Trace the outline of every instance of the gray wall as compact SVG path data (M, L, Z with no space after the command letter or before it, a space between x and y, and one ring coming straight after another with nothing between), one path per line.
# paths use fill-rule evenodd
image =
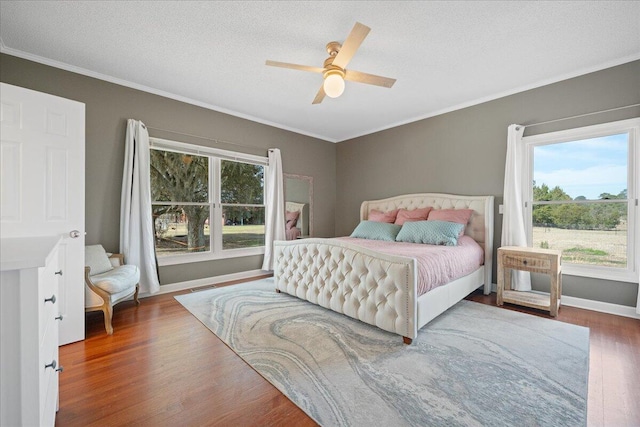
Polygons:
M237 143L247 146L216 144L207 139L188 137L178 134L149 130L152 136L266 156L268 148L281 148L284 172L314 176L314 229L317 236L331 238L334 234L335 179L336 175L335 162L336 145L331 143L140 91L0 53L0 81L86 103L86 244L101 243L109 251L119 251L119 216L126 120L130 118L142 120L147 126ZM167 284L261 268L262 256L247 257L160 267L161 284Z
M359 221L359 208L362 201L415 192L439 192L472 195L496 195L494 247L499 247L502 218L497 212L498 204L502 203L507 127L511 123L530 124L633 104L640 103L640 60L549 85L340 143L337 147L336 235L348 235ZM573 296L635 307L638 284L625 283L565 276L563 283L563 294ZM532 128L525 131L525 136L640 116L640 107L610 113L600 114ZM545 285L536 281L534 288L544 291Z
M86 103L86 216L87 244L101 243L110 251L118 251L120 194L126 118L136 118L153 127L220 140L240 143L249 147L213 143L209 140L150 130L152 136L261 155L270 147L281 148L285 173L314 176L314 234L321 237L349 234L358 223L360 202L410 192L440 192L496 196L495 247L499 246L502 216L496 213L502 198L507 126L512 123L528 124L602 110L640 102L640 61L633 62L355 139L334 144L99 80L0 53L0 81ZM260 268L262 256L240 258L160 267L161 283L166 284L232 273ZM563 291L567 295L631 306L636 303L637 285L633 284L565 276ZM636 108L531 128L526 131L528 135L640 116L640 109ZM535 284L536 289L545 290L543 282Z

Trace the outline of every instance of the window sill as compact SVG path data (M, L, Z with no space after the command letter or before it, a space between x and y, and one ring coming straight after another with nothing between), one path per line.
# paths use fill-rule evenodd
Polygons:
M638 275L632 271L628 270L621 270L598 267L585 268L585 267L566 264L563 264L562 269L563 276L564 275L583 277L613 281L633 283L638 283L639 281Z
M265 254L265 249L263 245L262 247L226 250L218 253L205 252L205 253L189 254L175 255L156 258L159 266L163 266L202 262L227 259L252 256L261 255Z

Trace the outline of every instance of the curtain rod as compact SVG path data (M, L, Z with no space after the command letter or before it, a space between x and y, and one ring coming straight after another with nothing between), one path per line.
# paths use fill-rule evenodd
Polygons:
M234 142L224 141L198 135L185 133L164 129L154 127L146 125L147 129L149 129L162 132L166 132L174 134L202 139L207 140L213 142L217 144L225 144L238 146L248 148L259 150L264 150L260 147L253 146L251 145L238 143Z
M640 103L630 105L612 108L610 109L593 112L562 118L536 123L525 125L521 125L526 128L533 127L541 125L546 124L567 120L584 117L592 115L598 114L615 111L640 106ZM516 128L519 129L519 127Z

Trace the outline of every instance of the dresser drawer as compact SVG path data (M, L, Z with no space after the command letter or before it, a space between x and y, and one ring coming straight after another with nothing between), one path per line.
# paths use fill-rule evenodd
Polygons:
M509 254L503 256L503 268L509 268L523 270L532 270L536 271L538 270L549 271L551 268L551 261L547 258L537 258L532 256L528 256L514 255Z
M57 316L60 309L58 290L58 254L57 247L61 239L58 235L41 237L2 239L3 257L10 252L16 255L16 266L2 272L2 296L0 300L0 321L3 355L9 355L0 362L0 393L3 399L0 411L0 426L53 426L55 422L55 414L58 404L58 373L52 366L48 368L44 367L55 360L56 364L55 369L59 368L58 345L59 334ZM56 303L44 301L56 294Z
M51 262L44 267L39 269L39 287L38 291L39 299L38 303L40 308L39 314L39 334L40 342L42 342L43 337L47 330L52 327L57 327L55 319L59 312L59 299L58 278L60 273L57 255L57 248L52 257Z
M41 407L41 415L42 425L53 426L55 425L55 419L59 400L58 395L59 391L58 380L58 373L55 373L50 379L46 393L45 400Z
M52 400L50 394L54 388L57 400L57 387L58 371L55 370L60 368L58 345L58 330L56 321L52 320L43 337L40 347L40 363L38 368L40 377L39 386L39 405L40 414L46 418L50 415L45 409L48 400ZM54 363L55 360L55 366L45 367Z
M39 299L38 303L39 309L39 348L40 362L38 368L40 377L38 395L38 402L39 414L42 425L54 425L58 400L58 371L60 364L58 350L59 335L58 328L58 321L54 319L60 313L59 288L59 276L60 272L58 260L57 248L50 257L50 261L39 272ZM45 367L55 361L55 366Z

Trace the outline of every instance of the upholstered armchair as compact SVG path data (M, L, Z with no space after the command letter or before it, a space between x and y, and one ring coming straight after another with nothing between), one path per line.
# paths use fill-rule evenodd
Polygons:
M112 319L114 305L133 296L134 301L139 304L138 296L140 272L136 265L125 265L123 254L107 254L101 245L85 246L85 311L103 311L106 331L108 335L113 334Z

